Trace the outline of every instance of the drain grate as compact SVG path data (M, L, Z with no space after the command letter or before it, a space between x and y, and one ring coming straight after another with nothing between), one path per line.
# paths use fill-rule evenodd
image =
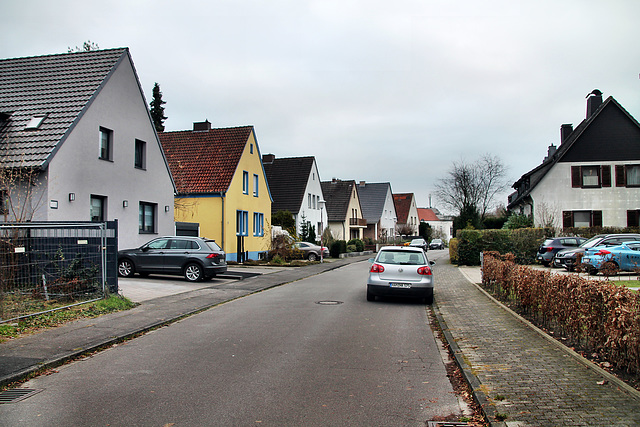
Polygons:
M4 404L15 403L21 401L30 397L42 391L42 389L22 389L19 388L15 389L6 390L0 393L0 404Z
M428 427L471 427L470 424L458 422L438 421L428 421L427 424Z
M317 301L316 304L323 305L338 305L344 303L341 301L336 301L327 300L323 301Z

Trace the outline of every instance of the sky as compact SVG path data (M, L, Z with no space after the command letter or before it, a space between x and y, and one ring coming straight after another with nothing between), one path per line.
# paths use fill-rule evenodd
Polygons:
M254 125L260 151L282 157L315 156L322 180L340 179L373 182L390 182L394 193L415 193L418 206L447 209L433 196L435 183L448 174L454 162L474 162L486 154L498 156L507 167L509 185L542 162L550 144L559 144L561 123L578 125L586 116L586 96L595 88L616 99L634 117L640 120L640 47L640 2L636 0L322 0L106 0L98 1L3 0L0 16L0 59L63 53L89 40L102 48L129 47L148 104L151 100L154 82L159 83L165 103L166 131L192 129L193 122L209 120L214 128ZM507 190L498 201L506 205Z

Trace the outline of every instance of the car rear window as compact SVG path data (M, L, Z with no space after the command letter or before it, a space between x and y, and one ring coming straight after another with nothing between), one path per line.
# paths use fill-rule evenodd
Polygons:
M401 251L387 250L382 252L378 255L377 262L385 264L415 265L422 265L426 264L424 253L416 251Z
M207 246L213 251L221 251L221 249L219 245L214 241L213 240L209 240L207 241L206 242Z
M551 246L553 244L554 240L555 239L548 239L543 242L542 246Z

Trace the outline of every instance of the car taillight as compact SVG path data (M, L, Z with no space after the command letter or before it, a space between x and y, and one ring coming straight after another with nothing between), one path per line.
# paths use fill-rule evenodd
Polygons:
M432 271L430 267L428 266L423 266L419 268L418 267L417 273L421 275L432 275Z
M602 256L610 254L611 252L604 249L602 249L594 255L597 255Z
M552 252L553 250L553 248L551 247L547 247L546 250L546 252Z
M372 273L381 273L385 271L384 267L382 265L374 263L371 268L370 271Z
M217 258L221 255L216 253L212 253L206 256L207 259L212 259Z

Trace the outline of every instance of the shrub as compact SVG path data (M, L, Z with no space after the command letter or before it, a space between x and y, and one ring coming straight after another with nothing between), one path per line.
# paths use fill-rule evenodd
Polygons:
M454 238L453 238L449 240L449 250L450 262L453 264L458 264L458 239Z
M335 258L339 258L340 253L346 253L347 249L346 241L342 240L335 240L331 245L330 249L330 253L331 257Z
M350 252L360 252L364 251L364 243L362 240L358 239L352 239L347 242L347 251ZM356 249L352 251L349 251L348 248L349 245L354 245Z

